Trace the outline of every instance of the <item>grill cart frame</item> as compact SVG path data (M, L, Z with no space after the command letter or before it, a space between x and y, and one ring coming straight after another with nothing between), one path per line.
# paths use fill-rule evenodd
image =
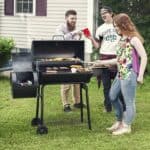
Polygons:
M27 72L31 72L38 78L33 80L39 80L33 83L36 83L36 100L37 98L36 107L36 111L35 118L32 119L31 124L33 126L37 126L37 133L40 134L46 134L48 133L48 129L44 122L44 90L46 86L54 84L80 84L80 96L81 106L82 106L80 110L81 111L80 118L82 123L83 121L83 91L85 91L85 97L87 108L86 106L87 112L87 119L88 127L91 131L91 128L90 107L89 103L88 88L87 83L90 82L90 78L91 78L93 74L91 71L85 72L78 72L74 73L70 72L60 72L52 74L46 73L46 71L45 71L47 67L69 67L72 65L80 65L84 67L84 41L77 41L51 40L43 41L39 40L41 41L33 41L32 44L31 52L27 62L30 62L29 64L27 63L26 66L19 68L19 71L27 73ZM46 61L44 60L59 58L62 57L66 59L71 58L77 58L79 61L55 61ZM13 68L14 72L18 72L18 66L13 65ZM16 89L12 85L12 90ZM20 58L16 58L19 60L20 62ZM16 63L16 59L12 59L15 61ZM13 80L12 78L12 82L13 84ZM24 95L21 97L25 97Z

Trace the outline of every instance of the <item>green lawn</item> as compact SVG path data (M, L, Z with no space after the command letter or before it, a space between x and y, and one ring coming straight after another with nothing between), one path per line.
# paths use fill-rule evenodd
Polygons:
M132 128L133 132L128 135L117 136L113 136L104 129L109 126L113 123L114 119L114 113L107 114L103 112L103 102L102 87L99 91L97 88L96 80L93 78L89 84L89 90L91 113L92 127L92 131L88 130L87 126L86 111L84 111L84 123L80 123L80 114L79 110L74 110L70 113L64 113L62 109L62 105L60 100L60 96L59 85L51 85L46 87L45 94L45 122L47 126L49 131L47 135L36 135L36 127L31 127L31 121L35 114L36 99L12 99L11 94L10 84L8 79L0 77L0 150L61 150L126 150L149 150L150 148L150 95L149 91L150 87L150 77L147 77L145 81L145 85L138 87L137 94L137 116Z

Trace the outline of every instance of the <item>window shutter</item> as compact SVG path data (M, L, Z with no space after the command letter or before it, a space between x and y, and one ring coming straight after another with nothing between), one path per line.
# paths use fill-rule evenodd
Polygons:
M5 7L4 5L5 9L4 11L5 15L8 15L13 16L14 14L14 0L5 0Z
M36 16L46 16L47 14L47 0L36 0Z

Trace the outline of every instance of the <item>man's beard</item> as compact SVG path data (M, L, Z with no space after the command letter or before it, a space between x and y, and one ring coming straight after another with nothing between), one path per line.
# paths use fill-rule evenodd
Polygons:
M68 22L67 21L67 26L69 31L71 31L75 30L76 26L75 25L73 26Z

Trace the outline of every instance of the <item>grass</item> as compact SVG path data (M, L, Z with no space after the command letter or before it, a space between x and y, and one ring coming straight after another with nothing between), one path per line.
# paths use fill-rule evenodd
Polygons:
M141 86L138 86L136 99L137 103L137 116L133 124L133 130L132 134L124 135L116 137L113 136L104 129L109 126L113 123L114 119L114 113L107 114L103 112L103 100L102 87L98 91L97 87L96 80L92 79L89 85L90 106L91 110L92 131L88 130L87 123L86 115L86 111L84 111L84 123L80 123L80 113L77 109L70 113L64 113L62 110L62 105L60 99L60 94L59 85L51 85L46 87L45 92L45 111L44 115L45 121L49 131L47 135L36 135L36 127L31 127L31 121L35 114L36 99L12 99L11 94L10 84L8 79L0 76L0 150L55 150L110 150L142 150L140 149L149 150L150 148L150 133L149 135L150 127L150 103L149 101L150 95L149 91L150 87L150 77L146 77L145 85Z

